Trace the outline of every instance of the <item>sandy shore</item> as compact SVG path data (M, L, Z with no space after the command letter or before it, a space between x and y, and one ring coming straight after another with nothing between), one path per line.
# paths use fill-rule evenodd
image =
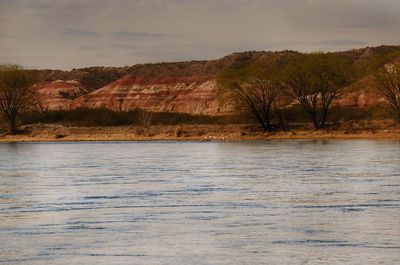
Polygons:
M313 139L317 140L332 139L400 139L400 128L396 125L384 126L380 125L378 129L371 128L367 126L355 126L323 130L314 130L311 128L298 128L285 131L269 132L259 132L252 127L247 125L190 125L168 126L153 126L149 128L130 126L106 127L86 127L55 125L42 125L32 125L23 127L25 133L13 136L5 134L0 136L0 142L55 142L78 141L234 141L257 140L279 140L302 139Z

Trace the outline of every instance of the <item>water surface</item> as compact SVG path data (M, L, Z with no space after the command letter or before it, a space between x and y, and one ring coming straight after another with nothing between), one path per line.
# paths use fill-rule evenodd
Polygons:
M160 142L134 143L78 143L0 144L0 264L269 264L400 264L400 141L364 141L285 141L228 143Z

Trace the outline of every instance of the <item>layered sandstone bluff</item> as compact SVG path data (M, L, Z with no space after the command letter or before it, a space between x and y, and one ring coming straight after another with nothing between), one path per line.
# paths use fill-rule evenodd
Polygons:
M166 111L171 112L182 112L194 114L218 114L220 111L216 96L217 86L215 80L209 80L199 81L193 78L179 79L173 79L147 80L140 78L136 78L128 75L111 83L110 84L91 93L80 97L70 103L71 108L85 107L92 108L105 108L117 111L125 111L137 108L145 109L151 111L162 112Z
M82 84L77 81L62 81L60 80L41 85L38 89L43 109L48 110L68 110L76 108L104 108L116 111L129 111L137 108L160 112L178 112L196 114L217 115L223 112L217 98L217 85L216 80L212 79L201 81L189 78L185 79L174 79L146 80L128 75L90 93L89 94Z
M227 57L220 60L184 62L180 63L167 63L140 65L120 68L108 68L100 67L74 70L70 72L53 72L49 70L39 72L42 82L36 86L41 99L41 104L45 110L66 110L78 108L105 108L117 111L128 111L138 108L160 112L178 112L194 114L217 115L225 113L229 109L221 107L217 97L217 76L220 71L234 62L231 58ZM53 81L57 77L65 80L58 79ZM107 82L111 77L112 81Z
M52 82L41 84L36 87L39 95L40 101L40 107L45 110L57 110L64 109L62 110L70 109L70 106L73 100L83 95L88 94L88 92L84 86L80 82L73 80L65 81L61 80L57 80Z
M43 70L36 71L41 81L36 87L41 99L41 107L45 110L68 110L76 108L105 108L117 111L127 111L139 108L159 112L179 112L193 114L218 115L229 113L231 109L226 104L222 104L218 98L218 91L217 80L219 73L228 67L239 67L248 63L273 61L270 58L278 58L295 52L286 51L282 52L253 52L235 53L218 60L136 65L131 67L96 67L81 69L75 69L71 71ZM375 87L372 74L367 72L347 89L347 93L336 103L342 106L362 108L371 105L380 104L384 101ZM361 67L366 67L371 64L378 62L384 64L390 63L389 55L400 51L400 46L382 46L381 47L360 49L343 52L341 54Z

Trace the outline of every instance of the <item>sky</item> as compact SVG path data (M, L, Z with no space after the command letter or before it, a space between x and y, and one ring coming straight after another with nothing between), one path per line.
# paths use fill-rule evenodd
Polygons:
M257 50L269 50L276 51L288 49L307 52L318 51L333 51L381 45L400 45L400 0L395 0L0 0L0 64L7 63L19 64L27 68L69 69L93 66L123 66L144 63L210 59L216 59L234 52Z

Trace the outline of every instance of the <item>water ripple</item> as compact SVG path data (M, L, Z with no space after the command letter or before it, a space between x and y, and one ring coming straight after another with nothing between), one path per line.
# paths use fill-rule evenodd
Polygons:
M32 144L0 144L0 264L14 265L21 264L37 265L46 264L105 264L215 264L219 265L242 264L342 264L346 265L371 264L400 265L400 141L275 141L275 142L209 143L182 142L154 143L54 143Z

